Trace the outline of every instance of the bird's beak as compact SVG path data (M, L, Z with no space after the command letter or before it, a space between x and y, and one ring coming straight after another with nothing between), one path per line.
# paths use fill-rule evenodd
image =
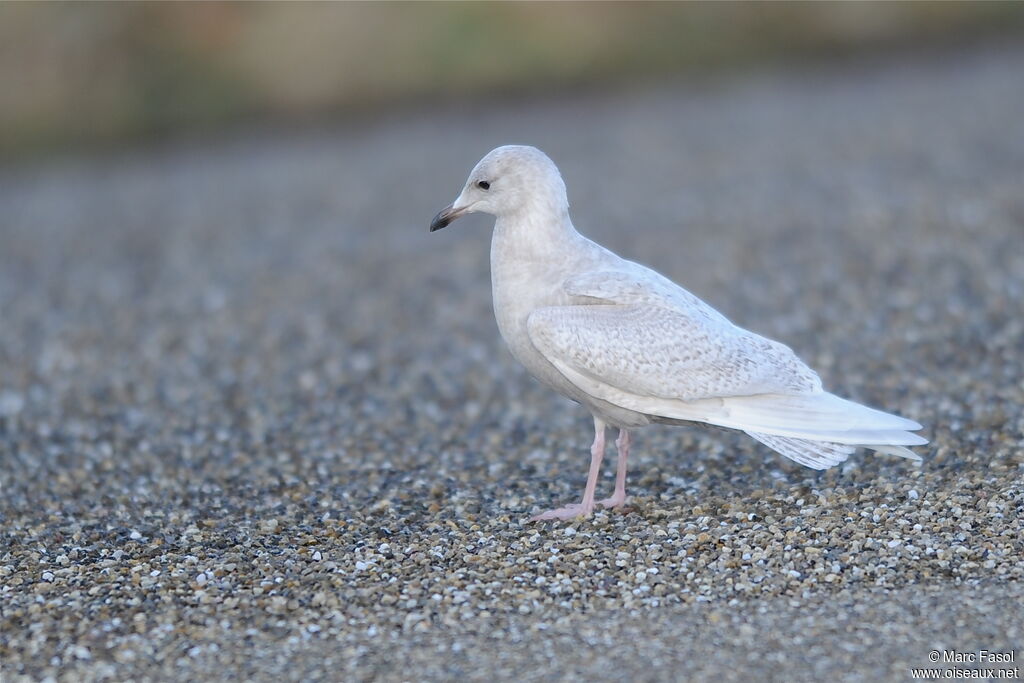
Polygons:
M455 208L455 205L450 205L438 213L431 222L429 230L432 232L439 230L447 226L452 222L466 213L466 207Z

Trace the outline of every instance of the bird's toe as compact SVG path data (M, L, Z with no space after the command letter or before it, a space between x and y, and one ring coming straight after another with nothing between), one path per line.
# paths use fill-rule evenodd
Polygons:
M596 502L597 504L607 509L621 509L626 506L627 498L625 495L614 495L610 497Z
M536 515L530 518L530 521L561 520L574 519L578 517L588 517L592 514L593 508L587 508L581 504L569 504L563 507L547 511Z

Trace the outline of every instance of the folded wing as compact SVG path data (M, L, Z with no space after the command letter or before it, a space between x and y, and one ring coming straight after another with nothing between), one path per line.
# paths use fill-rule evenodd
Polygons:
M566 378L588 394L624 408L663 418L698 421L742 430L795 461L820 469L842 461L857 445L907 457L917 457L901 446L927 443L923 438L909 431L922 428L917 423L846 400L822 390L820 378L786 346L737 327L701 301L664 278L655 282L626 273L593 273L567 281L566 290L581 304L536 309L527 320L531 342Z
M529 316L528 329L531 341L550 360L564 363L574 370L624 392L643 397L691 401L717 397L771 393L810 393L821 389L819 378L785 346L738 328L726 322L698 317L656 304L613 304L550 307L536 310Z

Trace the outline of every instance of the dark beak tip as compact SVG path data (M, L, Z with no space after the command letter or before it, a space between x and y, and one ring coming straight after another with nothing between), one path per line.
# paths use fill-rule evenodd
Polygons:
M432 220L430 224L429 231L431 233L446 227L451 223L454 217L452 214L452 207L447 207L438 213Z

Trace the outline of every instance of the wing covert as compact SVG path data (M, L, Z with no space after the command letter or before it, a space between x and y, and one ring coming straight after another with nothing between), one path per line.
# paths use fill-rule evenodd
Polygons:
M788 347L732 325L722 316L709 317L700 310L691 312L655 303L620 303L616 304L558 306L538 309L529 316L527 327L531 341L537 349L557 366L562 364L597 381L628 393L644 397L688 400L770 393L812 393L821 390L820 379ZM628 291L628 282L619 282L617 298Z

